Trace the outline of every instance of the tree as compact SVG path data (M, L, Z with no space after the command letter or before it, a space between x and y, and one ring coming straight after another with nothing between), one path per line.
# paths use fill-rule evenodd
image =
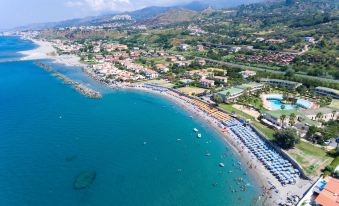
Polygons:
M296 118L296 117L295 113L291 113L289 118L289 122L291 126L294 126Z
M217 103L222 103L223 101L223 99L221 95L217 94L213 94L213 100Z
M311 127L310 125L306 134L307 138L313 142L314 142L314 136L317 132L318 131L317 127L312 125Z
M283 104L280 106L281 110L283 110L287 107Z
M319 113L316 114L316 118L318 121L322 119L323 115L320 111Z
M286 118L286 115L284 114L280 116L281 123L283 126Z
M332 112L332 120L335 120L336 111L334 109Z
M277 144L284 149L290 149L294 147L295 145L296 144L300 142L300 139L298 135L297 134L296 130L291 128L287 128L289 129L284 129L280 131L278 131L274 134L274 138L275 138Z

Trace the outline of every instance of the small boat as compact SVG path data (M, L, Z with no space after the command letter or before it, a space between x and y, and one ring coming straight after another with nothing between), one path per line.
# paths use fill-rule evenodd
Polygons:
M196 128L193 129L194 132L198 132L199 130Z
M179 137L176 141L176 142L180 142L181 140Z
M146 145L147 143L148 142L143 142L143 145Z
M197 137L200 138L203 136L199 133L198 135L197 133Z
M211 154L207 152L205 155L206 156L211 156Z
M224 167L225 166L224 163L220 162L219 165L220 167Z

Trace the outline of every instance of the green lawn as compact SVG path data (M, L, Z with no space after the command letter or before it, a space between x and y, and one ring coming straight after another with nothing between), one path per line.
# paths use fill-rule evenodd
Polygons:
M314 156L321 157L325 157L327 156L327 152L324 150L309 143L302 141L300 143L296 145L296 149L297 148L305 153L303 154Z
M295 149L287 151L289 155L293 157L302 167L307 175L316 176L320 175L322 169L331 162L333 158L329 156L327 152L323 149L306 142L302 141L296 145Z
M255 120L255 118L235 108L233 108L231 104L219 104L219 107L224 110L231 113L232 112L233 112L238 115L238 116L242 118L247 119Z

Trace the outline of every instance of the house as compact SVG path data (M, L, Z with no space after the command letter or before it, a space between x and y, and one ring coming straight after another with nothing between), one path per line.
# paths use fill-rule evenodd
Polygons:
M200 66L202 66L206 65L206 61L203 59L198 59L197 62Z
M278 44L286 42L286 39L268 39L264 41L267 43L269 43Z
M261 80L260 78L260 82L267 84L273 85L276 86L280 86L287 87L291 89L295 89L303 84L300 83L286 80L274 79L266 79L262 78Z
M315 43L315 39L312 37L305 37L304 40L309 43Z
M202 78L199 83L200 83L201 86L206 88L210 88L214 86L215 84L214 80L210 80L208 79Z
M177 60L181 61L185 61L186 59L184 56L180 55L178 55L174 56L178 59Z
M316 198L316 200L315 198L316 205L323 206L339 206L339 180L335 178L330 177L329 180Z
M208 78L213 78L214 75L212 71L208 71L207 69L200 69L198 70L192 70L188 72L187 72L189 76L193 77L195 76L199 76L201 78L205 78L210 77Z
M161 50L162 51L157 51L157 55L162 56L168 55L167 54L165 51Z
M339 99L339 90L331 89L332 88L320 87L316 87L315 90L315 92L321 95L329 96L335 99Z
M256 75L256 71L248 70L244 70L246 71L242 71L239 73L243 76L242 77L246 79L246 78L251 77Z
M179 47L179 49L183 51L188 51L186 50L190 49L190 45L186 44L181 44Z
M233 47L229 50L234 53L240 52L239 51L243 48L240 47Z
M196 48L197 51L204 51L205 50L203 45L197 45Z
M256 42L261 42L265 41L265 38L259 37L260 38L256 38Z
M222 83L227 83L228 77L218 76L214 76L213 79L214 80L217 82Z
M166 61L170 62L174 62L177 61L177 57L173 56L168 56L166 59Z
M162 73L166 73L170 70L169 69L166 65L162 64L157 64L156 67L156 69Z
M192 65L190 64L193 62L189 61L177 61L176 60L175 65L180 67Z
M146 78L151 79L155 79L159 77L159 74L156 72L152 70L148 69L144 69L143 71L146 77Z
M103 55L95 55L95 58L98 62L103 63L105 58L104 57Z

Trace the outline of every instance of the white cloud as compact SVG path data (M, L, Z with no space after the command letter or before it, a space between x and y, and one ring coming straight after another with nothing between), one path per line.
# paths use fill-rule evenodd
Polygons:
M191 1L189 0L69 0L66 4L67 7L76 7L84 9L88 9L94 11L108 11L112 10L117 11L126 11L131 10L138 9L149 6L163 6L172 5L178 3L182 3Z
M67 8L68 7L76 7L97 11L116 10L121 11L125 10L129 10L133 8L133 6L130 1L131 0L71 0L66 3Z
M64 4L68 7L79 7L84 6L83 2L81 1L68 1Z

